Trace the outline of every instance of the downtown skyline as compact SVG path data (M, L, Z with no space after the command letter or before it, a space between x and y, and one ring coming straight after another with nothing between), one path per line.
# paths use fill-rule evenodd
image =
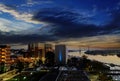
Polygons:
M109 48L120 49L120 1L118 0L67 0L13 0L15 1L7 0L1 0L0 3L0 44L13 44L17 45L22 44L24 45L33 42L47 42L63 44L70 45L89 46L95 48Z

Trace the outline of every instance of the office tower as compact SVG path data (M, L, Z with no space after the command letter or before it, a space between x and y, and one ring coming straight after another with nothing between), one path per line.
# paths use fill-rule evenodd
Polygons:
M45 44L45 54L50 51L53 52L52 45L53 44Z
M66 46L64 45L56 45L55 48L55 62L58 64L66 64Z
M40 58L38 59L42 60L43 64L45 61L47 52L53 52L52 45L51 44L39 43L30 43L28 46L29 55L27 55L27 56L35 58Z
M10 46L6 45L0 45L0 66L3 66L4 65L6 69L9 69L10 63L11 62L10 59Z
M30 55L29 56L31 57L43 59L41 58L45 57L45 50L44 52L45 48L44 50L45 47L43 43L30 43L28 46L28 50Z

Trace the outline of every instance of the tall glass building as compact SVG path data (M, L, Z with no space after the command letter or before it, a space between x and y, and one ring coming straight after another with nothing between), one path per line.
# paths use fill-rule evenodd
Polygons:
M58 64L64 64L62 65L66 64L66 46L64 45L55 45L55 62Z

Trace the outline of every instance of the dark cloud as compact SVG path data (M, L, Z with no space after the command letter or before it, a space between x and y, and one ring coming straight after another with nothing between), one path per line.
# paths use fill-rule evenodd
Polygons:
M84 15L82 15L82 14L67 10L55 9L45 9L41 10L35 15L33 19L40 21L49 23L50 28L51 27L54 27L54 32L53 32L55 36L66 37L77 37L88 36L97 35L98 32L100 32L101 28L96 26L92 24L85 24L89 18L90 17L84 17Z
M114 33L112 34L120 33L120 13L116 12L112 13L113 14L112 18L113 17L112 21L110 23L103 26L98 26L94 24L88 24L87 22L91 19L93 18L85 16L83 14L79 12L79 13L72 10L67 9L53 8L49 9L49 8L47 9L42 9L37 13L34 15L33 20L38 20L38 21L47 23L48 24L47 26L49 27L43 27L46 28L51 28L51 30L49 32L53 34L49 35L40 35L36 34L28 35L8 35L8 33L7 33L3 35L1 31L0 34L0 43L22 43L20 42L27 43L35 41L33 42L38 42L43 41L41 42L48 41L52 41L61 39L74 38L87 37L100 35L109 34ZM40 31L42 31L41 29Z
M33 19L45 22L57 24L67 23L71 23L74 22L75 23L74 19L75 20L78 19L78 18L83 16L77 13L68 11L69 10L64 10L60 8L58 9L54 8L48 9L50 8L44 8L46 9L42 9L37 13L35 15L33 18Z
M118 30L120 26L119 21L120 23L119 13L117 17L113 17L113 18L112 22L104 26L97 26L94 24L88 24L87 22L89 19L90 18L86 16L86 17L83 15L74 11L70 10L61 9L57 8L52 8L54 9L42 9L36 14L35 15L33 19L43 22L49 23L49 27L51 27L53 29L52 27L54 27L54 35L59 37L66 38L66 37L69 38L83 37L88 36L95 36L99 35L110 34L114 32L118 31ZM85 20L86 22L86 23L84 22Z
M34 34L30 35L8 35L8 33L6 33L3 35L1 31L0 33L0 44L4 44L8 43L6 44L15 43L22 43L26 44L30 43L34 41L35 42L45 42L47 40L48 41L52 41L56 39L52 37L47 35L38 35Z
M109 24L105 25L104 29L105 27L105 31L113 33L120 33L120 11L119 10L115 10L111 12L112 16L111 15L112 19L112 20Z

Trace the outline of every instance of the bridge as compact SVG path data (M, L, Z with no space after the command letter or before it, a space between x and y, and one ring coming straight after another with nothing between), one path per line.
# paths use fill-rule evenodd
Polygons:
M90 81L86 73L87 72L81 71L60 71L58 76L56 80L54 81Z
M111 70L105 73L108 75L113 75L111 76L115 75L113 76L119 75L120 77L120 70Z
M118 69L119 70L115 69L117 70L104 70L99 72L104 73L108 75L119 75L120 77L120 70ZM98 72L96 71L90 71L90 72L94 73L92 72Z

